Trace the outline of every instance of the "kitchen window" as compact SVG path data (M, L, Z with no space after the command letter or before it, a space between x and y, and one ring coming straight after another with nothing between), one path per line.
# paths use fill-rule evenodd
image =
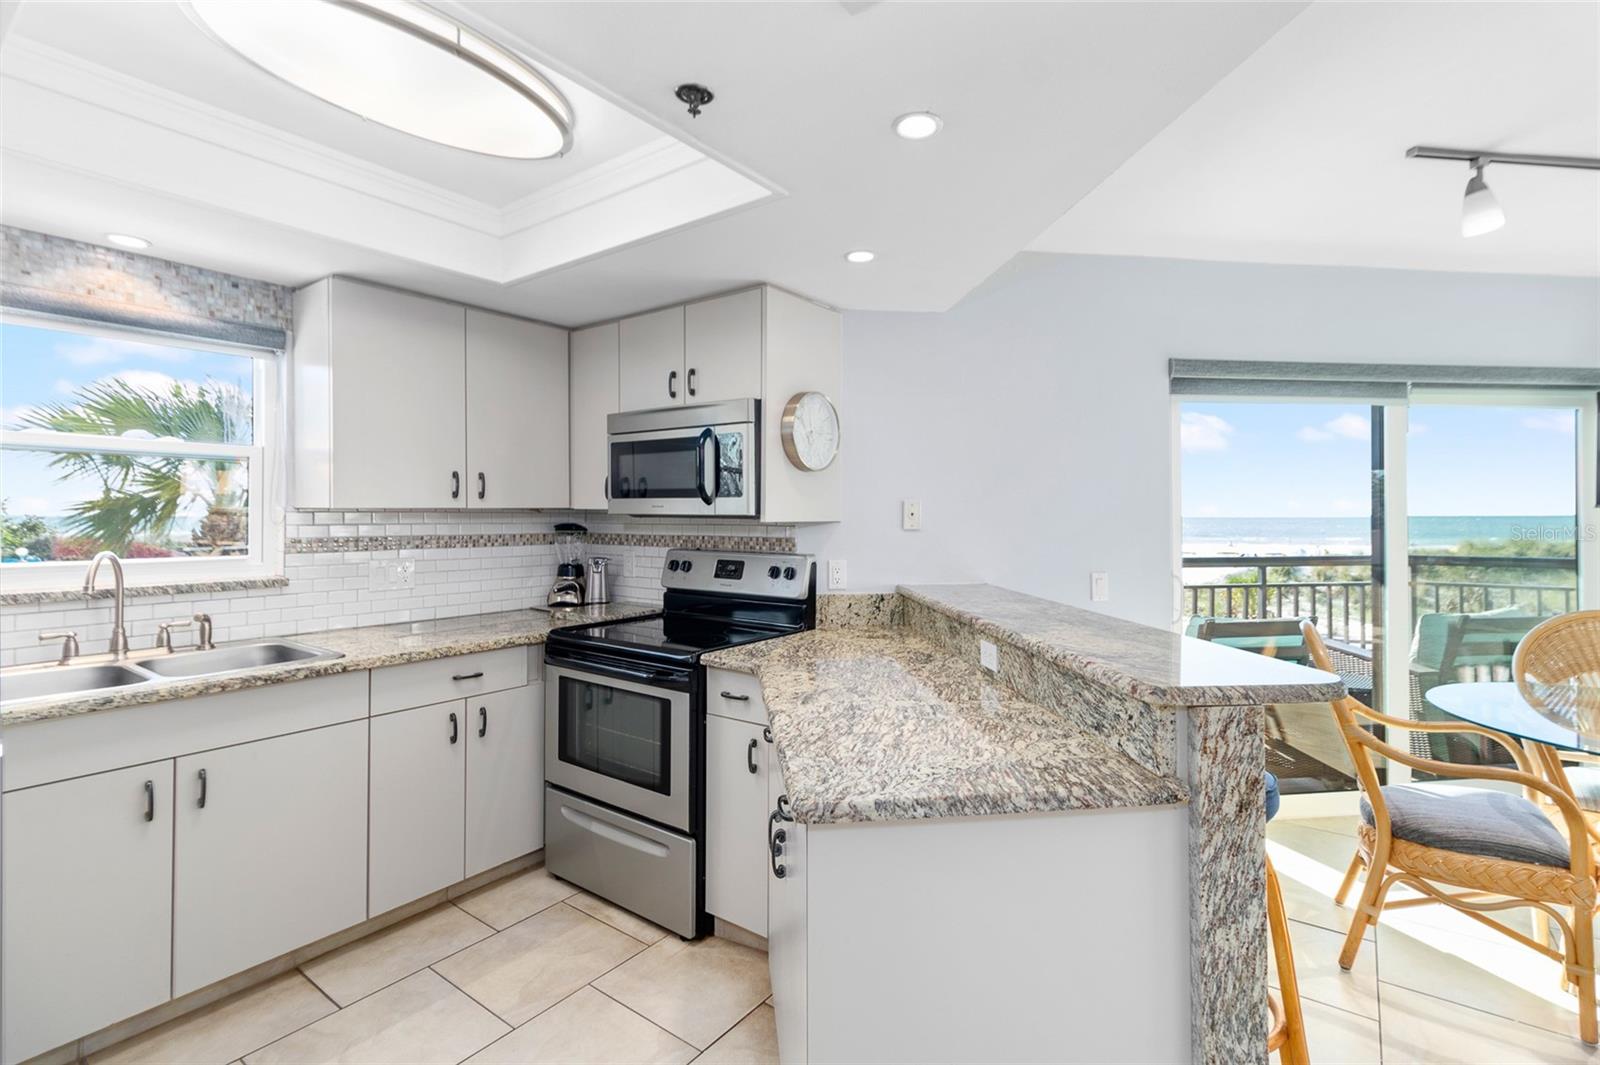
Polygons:
M112 550L126 560L129 584L166 584L272 575L281 563L281 522L271 519L282 478L275 468L279 353L90 324L7 314L0 322L0 591L67 589L80 582L85 561L101 550Z

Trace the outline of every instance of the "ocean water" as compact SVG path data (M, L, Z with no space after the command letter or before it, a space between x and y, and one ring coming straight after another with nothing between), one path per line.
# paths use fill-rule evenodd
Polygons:
M1372 538L1369 517L1231 517L1227 518L1185 518L1183 522L1183 546L1185 555L1253 554L1316 555L1369 553ZM1572 541L1577 533L1573 516L1533 516L1419 516L1409 519L1409 541L1414 550L1451 550L1465 541Z

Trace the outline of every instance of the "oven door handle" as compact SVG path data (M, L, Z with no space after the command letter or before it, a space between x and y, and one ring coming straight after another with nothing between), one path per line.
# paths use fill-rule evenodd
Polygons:
M715 481L708 486L706 475L705 450L706 444L710 442L712 449L712 476L717 478L720 467L720 445L714 429L707 427L702 430L696 443L696 488L702 502L709 507L715 505Z
M546 665L552 667L552 672L564 672L600 678L613 677L621 677L647 684L665 682L669 683L682 681L670 674L655 670L636 670L609 663L605 664L562 662L551 663L547 661Z

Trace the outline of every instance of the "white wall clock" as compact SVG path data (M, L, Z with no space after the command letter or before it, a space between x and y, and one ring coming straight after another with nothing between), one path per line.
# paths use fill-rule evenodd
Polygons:
M831 465L838 453L840 430L838 412L825 394L814 391L803 391L795 394L786 405L781 419L781 437L784 450L791 464L800 470L819 471Z

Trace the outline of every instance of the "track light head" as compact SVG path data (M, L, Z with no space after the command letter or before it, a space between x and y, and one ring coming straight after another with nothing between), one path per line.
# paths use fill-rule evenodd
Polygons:
M1462 236L1469 238L1489 233L1504 226L1506 217L1494 194L1485 181L1483 175L1485 163L1474 159L1474 172L1465 189L1461 225Z

